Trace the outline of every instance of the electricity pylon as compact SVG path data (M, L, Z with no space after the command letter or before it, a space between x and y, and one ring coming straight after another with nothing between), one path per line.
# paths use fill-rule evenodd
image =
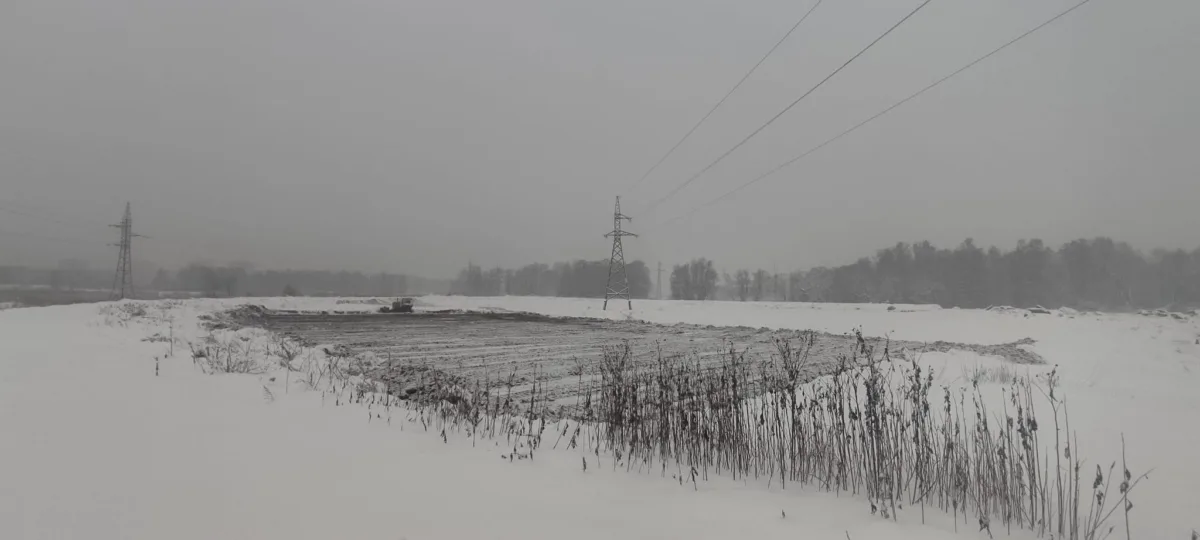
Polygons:
M622 230L622 221L633 221L630 217L623 215L620 209L620 198L619 195L616 199L614 214L614 226L612 231L603 236L613 238L613 244L606 286L605 299L603 309L607 309L608 300L615 298L627 300L628 309L632 309L628 278L626 268L623 251L622 238L628 236L637 238L636 234Z
M142 236L132 233L132 221L130 204L127 202L123 220L118 224L109 225L121 230L121 241L117 244L110 244L119 247L119 258L110 299L116 300L134 297L131 248L132 244L132 238Z

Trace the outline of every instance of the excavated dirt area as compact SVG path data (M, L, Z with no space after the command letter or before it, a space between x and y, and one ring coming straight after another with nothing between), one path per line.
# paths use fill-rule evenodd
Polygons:
M513 381L512 396L528 393L537 381L539 395L563 402L572 401L597 377L597 366L605 351L629 343L635 362L651 364L659 358L682 355L704 367L717 364L733 348L750 360L764 359L777 352L775 339L798 341L808 333L739 327L670 326L634 321L550 317L526 313L449 312L420 312L412 314L275 312L254 306L242 306L212 322L222 326L258 326L342 355L360 355L371 358L369 376L388 382L391 392L403 394L419 391L419 381L450 379L468 386L483 379ZM976 345L944 342L926 343L894 340L887 345L892 355L913 356L922 352L968 350L1022 364L1042 363L1041 358L1022 347L1033 340L997 345ZM839 357L850 354L858 340L853 334L838 335L817 333L805 369L808 380L835 370ZM882 352L884 341L867 337L867 342Z

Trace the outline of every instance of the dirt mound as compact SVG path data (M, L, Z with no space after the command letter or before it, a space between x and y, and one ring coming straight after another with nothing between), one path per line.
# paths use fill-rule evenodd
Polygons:
M417 365L400 362L390 362L366 373L367 378L385 383L387 393L405 400L423 401L444 400L454 403L458 402L465 394L464 390L468 383L464 378L424 365Z
M344 298L342 299L338 299L335 303L338 305L354 304L377 305L390 305L394 300L379 298Z
M370 378L386 383L389 393L409 399L434 399L456 388L474 388L475 384L502 378L511 386L513 399L526 399L536 386L538 395L553 400L572 401L598 379L598 363L608 349L627 343L632 347L634 363L654 366L660 358L684 358L702 368L718 368L732 350L752 361L766 360L777 353L777 340L797 340L816 335L804 377L810 379L836 370L840 358L851 353L860 340L855 336L743 327L718 327L681 324L668 326L639 321L560 317L518 312L421 312L401 315L370 313L341 314L320 312L290 314L279 312L254 318L258 311L243 313L259 326L303 342L331 347L335 356L371 355L380 361L364 370ZM963 350L1004 358L1017 364L1038 364L1043 360L1025 348L1032 340L995 345L978 345L948 342L931 343L865 338L865 343L881 351L883 347L910 352Z
M948 352L954 350L961 350L970 351L983 356L994 356L1019 364L1045 364L1044 359L1039 355L1023 347L1037 342L1029 337L1014 342L991 345L982 345L958 343L939 341L928 344L923 350L931 352Z
M200 319L204 328L208 330L236 329L248 326L260 326L263 319L274 312L260 305L246 304L224 311L201 315Z

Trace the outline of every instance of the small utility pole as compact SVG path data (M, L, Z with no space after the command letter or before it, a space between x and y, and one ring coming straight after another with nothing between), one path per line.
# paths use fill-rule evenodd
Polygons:
M633 221L630 217L622 215L620 208L619 195L616 199L614 214L614 229L603 236L614 238L606 287L605 299L603 309L607 308L608 301L613 298L622 298L627 300L628 309L632 309L628 280L623 252L622 238L626 236L637 237L635 234L622 230L622 221Z
M660 301L664 298L663 293L662 284L661 286L662 267L661 260L657 266L657 273L656 286L657 296Z
M778 272L777 264L773 264L774 292L775 297L776 301L780 301L779 296L781 292L780 281L780 275Z

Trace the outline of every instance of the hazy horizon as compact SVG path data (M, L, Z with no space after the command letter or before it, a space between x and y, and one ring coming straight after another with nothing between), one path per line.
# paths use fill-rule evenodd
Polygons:
M743 148L649 214L645 208L728 149L921 2L827 0L704 126L636 190L629 187L717 101L815 1L568 3L545 0L383 3L369 0L170 3L9 0L0 10L0 210L0 265L52 266L60 259L81 258L97 266L116 261L114 224L131 201L136 232L135 259L173 268L193 262L248 262L261 269L357 270L447 278L469 261L489 267L608 257L613 196L620 195L638 238L625 242L626 257L665 265L705 256L722 268L792 269L844 264L900 241L952 247L968 236L979 245L1010 248L1021 238L1040 238L1052 245L1082 237L1109 236L1143 250L1200 246L1200 162L1193 147L1200 138L1199 76L1192 65L1200 40L1189 24L1200 17L1200 4L1179 0L1130 3L1097 0L862 129L731 198L668 226L659 225L730 190L842 131L1065 9L1077 0L956 3L935 1Z

